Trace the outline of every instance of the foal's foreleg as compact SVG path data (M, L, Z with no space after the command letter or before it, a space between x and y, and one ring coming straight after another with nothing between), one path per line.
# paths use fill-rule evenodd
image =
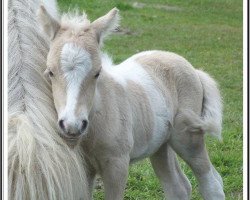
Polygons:
M172 147L186 163L190 166L196 177L198 181L199 185L199 189L202 196L205 200L224 200L225 196L223 190L223 185L222 180L219 174L215 169L212 164L209 158L207 151L205 147L204 134L200 131L193 132L187 129L180 131L173 131L173 132L170 138L170 143ZM176 124L178 125L183 127L182 124Z
M88 184L88 188L89 198L90 200L93 199L93 193L94 183L96 175L96 170L95 172L94 168L90 168L90 166L86 167L86 172Z
M161 183L163 187L167 199L172 200L186 200L190 199L191 187L191 185L189 181L183 173L180 168L174 151L173 151L169 145L165 144L150 158L150 159L155 172Z
M105 200L122 200L123 198L124 192L126 185L128 173L129 163L129 155L125 156L124 156L117 158L108 158L108 160L102 163L102 168L101 175L103 180L104 186L105 196Z

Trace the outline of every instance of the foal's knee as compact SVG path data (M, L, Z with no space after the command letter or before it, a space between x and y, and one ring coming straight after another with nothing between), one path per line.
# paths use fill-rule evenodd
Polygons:
M165 192L166 194L167 199L174 200L189 200L191 197L192 188L190 183L188 182L183 182L183 183L176 185L175 188L166 188Z
M188 181L184 181L183 184L183 188L180 188L183 194L184 198L181 199L190 199L191 198L192 188L192 187L189 181L187 180Z
M183 174L179 166L177 166L177 170L176 172L180 174L180 178L179 180L180 184L178 184L182 187L176 189L178 190L175 192L178 193L179 193L181 198L179 199L189 199L191 198L192 188L190 181L188 179L185 174Z
M219 173L218 172L214 167L213 165L212 167L213 173L215 177L219 182L223 189L223 180Z
M223 189L223 185L222 185L218 176L220 177L220 175L219 174L215 174L213 169L211 167L211 169L209 172L198 177L199 184L199 188L200 192L205 200L223 200L225 199L225 195Z

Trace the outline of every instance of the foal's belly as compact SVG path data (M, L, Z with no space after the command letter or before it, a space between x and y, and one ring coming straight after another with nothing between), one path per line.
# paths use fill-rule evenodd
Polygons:
M159 149L162 144L166 142L169 136L168 127L168 123L166 119L166 117L159 116L155 118L158 120L157 125L153 128L152 132L148 132L142 127L133 132L133 136L134 142L133 148L130 154L130 161L131 163L143 159L152 155Z
M163 143L165 143L169 135L168 129L170 118L170 110L166 102L166 98L163 93L155 82L151 78L144 69L139 66L135 66L136 70L134 70L133 79L128 79L125 86L128 94L132 116L132 120L133 140L134 144L132 150L130 154L131 162L142 159L151 155L156 152Z
M148 94L144 90L140 90L141 96L139 97L143 97L143 101L139 101L135 96L131 102L133 125L133 142L134 142L132 150L130 154L131 162L139 160L148 157L156 152L162 144L166 142L169 136L169 130L168 132L170 118L169 115L169 111L164 100L163 96L156 90L152 91Z

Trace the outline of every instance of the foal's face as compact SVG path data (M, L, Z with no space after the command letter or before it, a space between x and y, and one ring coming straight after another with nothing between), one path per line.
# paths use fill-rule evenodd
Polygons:
M99 52L100 46L103 36L108 34L108 32L113 30L118 24L118 9L113 9L104 16L91 23L85 18L85 21L78 17L78 18L69 23L59 22L50 16L47 12L45 8L41 5L38 15L44 30L51 39L50 49L47 60L47 67L45 74L51 81L55 106L58 114L58 124L62 134L67 139L72 140L78 139L81 135L85 134L89 123L88 119L92 106L96 89L97 80L101 71L101 64Z
M45 73L50 79L52 84L52 89L55 105L58 115L58 123L61 130L65 137L74 139L85 133L88 125L88 117L92 106L97 80L101 71L101 64L98 52L98 44L90 35L91 30L83 30L78 34L72 34L72 30L62 30L52 43L48 56L47 63L47 69Z

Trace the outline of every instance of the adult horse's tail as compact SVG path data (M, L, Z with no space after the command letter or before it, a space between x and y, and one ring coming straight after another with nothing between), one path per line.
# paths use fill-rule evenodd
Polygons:
M42 200L53 199L88 199L88 194L85 175L83 158L79 149L70 149L58 135L56 125L56 113L54 107L50 85L43 76L43 72L46 67L46 57L48 50L48 42L46 38L39 29L36 19L36 12L41 2L38 0L9 0L9 20L8 24L9 40L9 48L8 52L9 56L8 83L9 118L8 127L8 167L9 199ZM49 10L56 10L54 1L47 1L50 3Z

